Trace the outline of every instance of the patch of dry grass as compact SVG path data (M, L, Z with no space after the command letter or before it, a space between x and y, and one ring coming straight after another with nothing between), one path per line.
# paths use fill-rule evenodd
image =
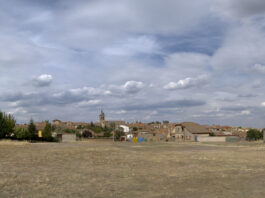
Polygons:
M14 145L12 146L21 145L25 145L30 143L27 141L20 141L6 140L0 140L0 145L12 145L10 146Z
M265 146L261 144L236 143L232 144L168 143L144 143L140 144L128 143L115 143L108 141L93 141L70 143L42 143L34 144L19 142L4 142L0 141L0 197L35 197L102 197L172 197L191 198L196 197L211 198L218 197L263 198L265 193L264 187L265 181Z

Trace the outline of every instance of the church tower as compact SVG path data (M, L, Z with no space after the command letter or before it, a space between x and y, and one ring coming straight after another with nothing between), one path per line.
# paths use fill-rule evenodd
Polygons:
M99 120L101 127L103 127L104 129L105 125L105 115L103 111L101 109L101 114L99 116Z

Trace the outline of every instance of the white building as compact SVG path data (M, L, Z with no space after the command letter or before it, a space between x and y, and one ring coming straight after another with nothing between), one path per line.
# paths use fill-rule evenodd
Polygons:
M129 133L129 127L125 125L120 125L119 127L123 128L123 132L125 133Z

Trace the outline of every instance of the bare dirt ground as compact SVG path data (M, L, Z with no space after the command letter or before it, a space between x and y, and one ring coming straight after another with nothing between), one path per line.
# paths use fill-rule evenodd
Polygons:
M94 198L107 197L124 198L129 197L136 198L140 197L147 198L151 197L194 198L265 198L265 145L261 143L223 143L219 144L185 143L115 143L108 141L93 141L70 143L36 143L12 142L0 141L0 198L13 197L37 198L42 197L83 197Z

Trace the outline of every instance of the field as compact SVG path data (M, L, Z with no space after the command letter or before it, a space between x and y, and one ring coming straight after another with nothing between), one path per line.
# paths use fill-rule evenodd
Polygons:
M0 141L0 198L15 197L35 198L44 197L85 197L92 198L96 197L135 198L141 197L145 198L154 197L191 198L213 198L217 197L228 198L264 198L265 194L265 146L261 143L223 143L217 144L187 143L126 143L106 141L93 141L70 143L33 143Z

